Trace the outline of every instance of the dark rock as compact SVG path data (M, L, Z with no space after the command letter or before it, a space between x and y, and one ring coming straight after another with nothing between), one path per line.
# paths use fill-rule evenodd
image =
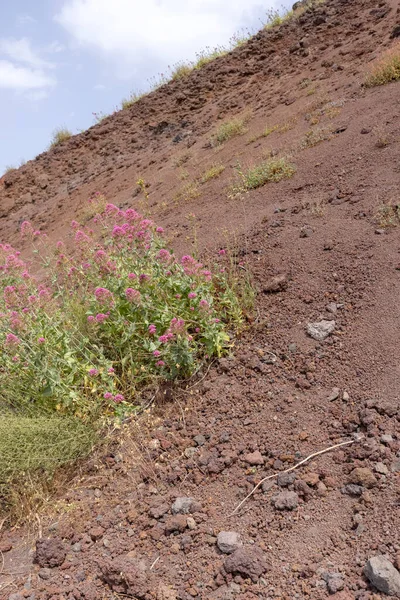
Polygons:
M193 438L193 439L197 446L202 446L206 443L206 439L205 436L201 435L198 435Z
M312 228L308 226L305 226L301 228L300 233L300 238L304 238L312 236L313 230Z
M341 491L342 493L353 497L357 497L362 495L363 491L363 487L359 485L352 484L348 484L343 487Z
M238 574L250 579L255 583L262 574L266 572L267 568L267 565L264 553L259 547L255 546L250 548L239 548L225 560L224 566L226 573Z
M57 538L52 538L48 539L40 539L36 541L36 550L34 560L40 567L48 567L52 568L60 565L64 562L66 555L66 550L61 539Z
M399 37L400 37L400 24L397 24L392 31L391 36L389 36L393 39Z
M278 486L283 487L287 487L292 484L293 484L296 479L296 477L295 473L281 473L283 474L279 474L277 478L277 482Z

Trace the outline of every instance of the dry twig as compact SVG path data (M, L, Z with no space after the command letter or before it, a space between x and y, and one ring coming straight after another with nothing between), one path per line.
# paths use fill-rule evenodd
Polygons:
M310 455L295 465L283 471L276 472L262 479L252 490L236 507L230 515L227 515L230 517L236 514L241 507L254 493L264 482L277 476L281 474L290 472L296 469L313 458L320 455L324 454L332 450L342 446L349 445L361 440L362 438L351 440L339 443L314 453Z

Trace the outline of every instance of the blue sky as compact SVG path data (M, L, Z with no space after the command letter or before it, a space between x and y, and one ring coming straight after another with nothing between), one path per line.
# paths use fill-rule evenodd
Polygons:
M55 127L65 126L75 134L95 123L93 113L111 113L130 91L146 90L150 78L167 71L167 67L181 60L193 59L197 51L208 46L226 45L233 34L242 29L259 30L268 9L283 3L276 0L14 0L10 2L3 0L0 9L0 174L9 166L17 166L24 160L29 160L47 148Z

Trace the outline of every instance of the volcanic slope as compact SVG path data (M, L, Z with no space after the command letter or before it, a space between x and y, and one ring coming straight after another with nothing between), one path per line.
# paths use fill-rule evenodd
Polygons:
M258 292L254 321L237 342L233 356L213 364L204 380L169 404L158 406L128 433L119 449L87 466L87 474L62 494L50 519L41 514L38 564L32 562L38 530L1 531L4 564L0 571L0 598L85 599L132 597L142 599L294 599L377 600L384 597L365 577L363 568L370 557L383 555L400 568L399 500L400 446L400 349L398 339L400 316L400 224L396 215L400 185L400 82L369 89L362 86L371 62L396 43L400 12L396 2L347 1L331 0L276 28L261 31L251 41L180 80L174 81L2 178L0 192L0 239L19 245L19 224L27 219L53 239L68 236L69 224L96 190L121 207L147 204L152 217L166 228L178 253L192 250L194 220L199 249L212 254L230 243L252 274ZM292 176L237 195L233 189L243 182L238 172L272 158L296 167ZM235 515L230 514L262 477L284 470L314 452L352 438L355 442L319 457L288 475L265 483ZM239 533L243 547L229 556L216 546L221 530ZM220 124L242 119L242 133L221 144L215 143ZM335 330L322 342L307 335L308 323L334 321ZM141 179L149 186L147 202L137 182ZM206 178L212 166L220 175Z

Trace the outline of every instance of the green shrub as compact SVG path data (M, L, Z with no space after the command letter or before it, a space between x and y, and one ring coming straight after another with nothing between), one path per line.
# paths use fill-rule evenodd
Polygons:
M249 117L238 117L222 123L221 123L212 137L212 141L213 145L220 145L236 136L242 135L247 132L246 123Z
M258 188L270 182L279 182L281 179L288 178L294 175L296 168L284 158L280 158L278 159L272 159L261 163L243 171L239 167L238 171L241 181L241 186L243 190L250 190Z
M63 142L64 142L71 138L72 134L67 128L62 127L55 130L54 131L52 135L52 140L50 146L52 148Z
M392 48L386 51L381 58L374 62L366 78L365 83L365 87L371 87L383 85L392 82L400 80L400 42Z
M227 327L240 320L239 302L225 273L212 273L190 255L178 260L166 247L162 230L132 209L122 210L112 204L105 204L100 194L90 201L99 212L89 224L82 226L74 221L75 249L70 254L61 241L50 255L47 236L34 231L29 222L23 222L21 234L33 242L33 257L42 255L49 274L36 278L14 250L8 244L0 246L0 365L0 387L3 404L14 410L35 410L35 415L56 413L91 420L121 416L133 411L140 403L140 390L146 386L157 386L160 381L183 379L194 373L204 359L225 353L230 343Z

